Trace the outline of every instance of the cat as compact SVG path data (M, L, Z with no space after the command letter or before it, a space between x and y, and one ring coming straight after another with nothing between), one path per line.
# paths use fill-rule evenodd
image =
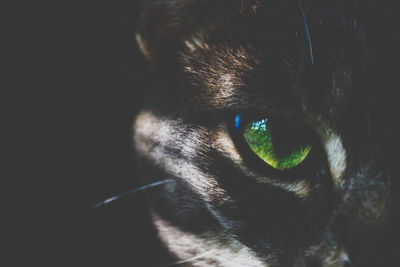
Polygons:
M395 131L399 106L395 94L397 88L399 35L396 26L394 1L364 0L301 0L295 1L237 0L165 0L148 2L139 21L136 39L148 66L150 80L141 109L134 122L134 142L141 174L145 182L157 184L158 188L147 193L151 216L160 240L176 260L171 265L196 266L399 266L400 211L397 154L397 135Z

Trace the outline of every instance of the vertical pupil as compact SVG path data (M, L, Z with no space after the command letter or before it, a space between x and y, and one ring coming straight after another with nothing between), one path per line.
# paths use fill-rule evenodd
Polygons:
M247 124L244 129L243 134L245 140L250 149L258 156L273 168L281 170L293 168L302 162L308 155L311 149L311 145L303 136L299 127L299 129L291 125L287 126L275 123L265 118L258 121L253 121ZM242 116L238 114L235 118L235 128L240 129L242 121Z

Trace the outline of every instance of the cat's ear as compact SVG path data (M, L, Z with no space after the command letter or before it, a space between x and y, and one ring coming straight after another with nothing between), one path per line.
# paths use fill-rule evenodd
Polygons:
M183 27L174 13L174 7L167 3L163 2L158 2L147 7L146 7L141 17L138 22L138 26L136 36L136 40L143 55L151 62L157 61L163 58L167 55L173 55L174 51L178 51L179 43L178 37L182 31Z

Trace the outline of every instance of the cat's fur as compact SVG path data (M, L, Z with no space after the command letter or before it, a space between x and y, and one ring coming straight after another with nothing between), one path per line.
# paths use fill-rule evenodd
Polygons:
M395 94L398 88L398 62L399 36L395 21L396 10L391 1L358 0L275 0L171 0L150 2L139 23L137 38L140 48L149 63L151 81L143 107L134 123L134 140L144 178L148 183L168 178L173 180L149 194L152 218L161 240L178 261L200 256L183 265L192 266L399 266L399 184L395 127L397 123L398 106ZM244 150L234 129L234 117L239 114L255 119L265 116L302 124L311 129L319 145L314 146L312 164L305 170L285 176L278 173L271 173Z

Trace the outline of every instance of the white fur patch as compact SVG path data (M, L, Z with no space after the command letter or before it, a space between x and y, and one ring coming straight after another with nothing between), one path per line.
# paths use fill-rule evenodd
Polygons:
M226 155L231 159L237 164L239 165L243 165L243 159L239 152L237 150L231 138L227 132L226 130L222 130L217 133L216 144L216 149L222 153Z
M185 232L171 225L166 221L162 219L154 213L152 215L154 223L161 239L167 247L171 253L181 260L175 263L168 263L165 265L174 265L183 262L187 262L194 266L212 266L241 267L245 266L262 267L269 266L264 261L257 257L255 253L232 236L220 233L216 234L215 232L205 233L201 235L196 235ZM221 245L221 240L224 240L224 246Z
M149 51L147 46L145 42L141 36L141 35L137 33L135 36L135 38L140 50L147 59L150 59L151 55L150 51Z
M341 139L336 133L330 132L324 141L324 147L326 152L331 173L333 180L335 184L339 184L341 181L344 172L346 168L346 152L343 146Z
M198 48L203 49L209 49L209 47L207 43L202 39L205 37L201 36L199 37L193 37L190 39L184 41L184 43L188 49L192 52L196 51Z
M232 74L222 74L219 79L222 86L220 89L220 91L221 97L229 99L230 98L235 94L237 89L234 86L233 78L234 80L234 78Z
M142 111L138 116L134 124L136 149L143 156L147 158L173 176L182 178L188 182L193 187L196 192L200 193L206 202L211 201L209 191L212 190L214 194L218 196L221 203L230 200L225 191L218 184L216 177L208 173L206 173L195 164L199 160L207 160L207 157L199 158L197 149L207 145L201 137L201 133L208 130L199 128L193 131L188 131L182 127L184 124L176 120L170 120L158 117L150 111ZM179 154L184 156L184 159L178 155L171 155L171 149L177 150Z

